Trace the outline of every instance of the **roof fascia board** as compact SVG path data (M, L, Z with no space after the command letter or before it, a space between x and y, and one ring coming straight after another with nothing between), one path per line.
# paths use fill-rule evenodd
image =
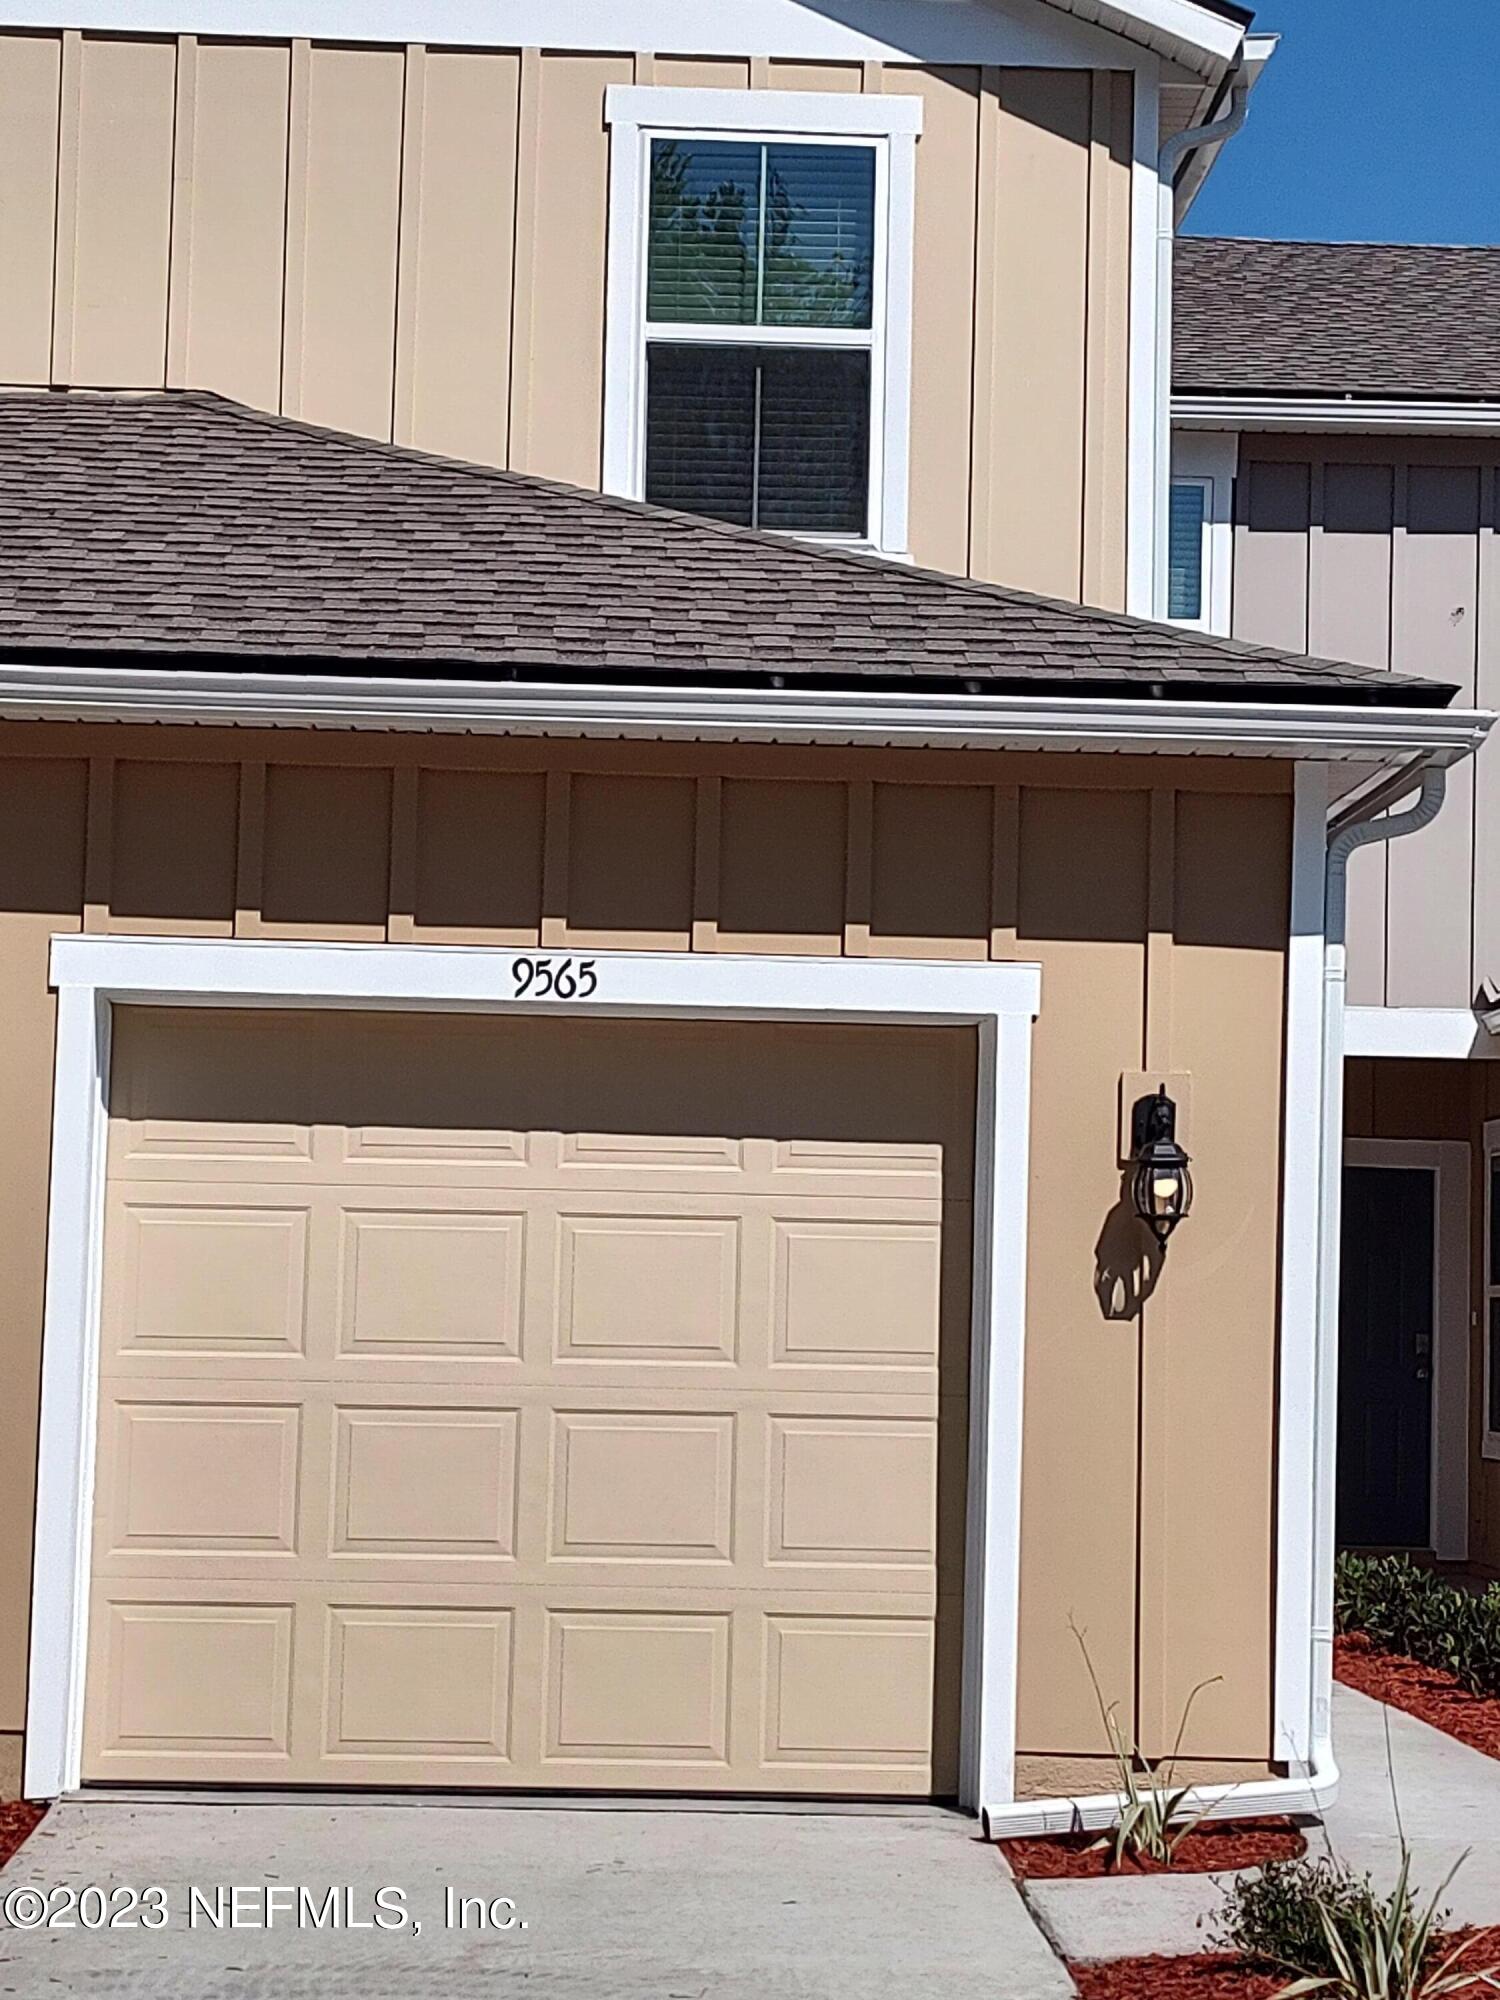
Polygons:
M780 690L712 691L585 684L532 684L198 671L172 668L38 666L0 662L0 719L438 732L447 733L811 744L1300 758L1382 764L1401 756L1447 765L1474 753L1488 732L1494 716L1473 710L1377 708L1338 704L1008 695Z
M1129 46L1176 55L1193 75L1216 72L1223 59L1214 54L1229 29L1236 48L1242 31L1187 0L1144 0L1143 7L1095 4L1095 0L844 0L836 14L803 0L681 0L317 0L31 0L21 5L0 0L0 27L360 42L598 51L687 50L703 56L752 54L799 59L968 63L1002 66L1129 66ZM1166 33L1135 14L1180 16L1184 29L1195 20L1215 31L1202 48L1189 37Z
M1246 27L1190 0L1088 0L1052 0L1056 4L1146 46L1200 74L1214 74L1234 60L1246 37Z
M1172 399L1172 422L1183 429L1251 431L1302 431L1340 433L1485 435L1500 435L1500 401L1484 402L1328 397L1290 397L1177 394Z

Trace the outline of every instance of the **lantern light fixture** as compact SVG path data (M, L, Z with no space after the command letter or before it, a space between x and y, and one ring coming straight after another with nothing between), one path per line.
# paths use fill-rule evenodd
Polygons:
M1132 1192L1136 1214L1151 1229L1163 1251L1172 1232L1191 1210L1194 1193L1189 1158L1176 1138L1177 1107L1163 1084L1155 1094L1140 1099L1134 1107L1132 1136L1134 1164Z

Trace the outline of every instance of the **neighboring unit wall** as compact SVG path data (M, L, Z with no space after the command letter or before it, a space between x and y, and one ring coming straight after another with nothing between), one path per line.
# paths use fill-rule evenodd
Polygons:
M0 383L202 387L318 423L595 487L601 479L608 161L604 92L615 82L919 95L911 446L911 548L918 562L1110 607L1124 605L1133 76L1123 70L944 67L259 42L67 34L0 33Z
M1104 1686L1151 1755L1165 1753L1193 1684L1223 1674L1195 1707L1187 1756L1233 1776L1276 1759L1270 1712L1283 1020L1291 805L1289 764L556 744L361 735L36 727L0 731L0 961L7 1035L0 1071L1 1337L6 1381L0 1503L15 1530L0 1549L0 1732L22 1727L53 1024L45 955L50 934L69 930L1040 960L1043 1000L1034 1045L1020 1728L1023 1790L1087 1789L1100 1782L1103 1729L1069 1620L1083 1629ZM1119 1158L1121 1077L1190 1077L1184 1100L1198 1199L1152 1289Z
M1447 1140L1467 1143L1472 1163L1470 1229L1471 1272L1469 1295L1470 1357L1469 1406L1469 1562L1500 1576L1500 1460L1485 1456L1486 1204L1484 1129L1486 1121L1500 1117L1500 1062L1480 1061L1351 1058L1346 1077L1346 1133L1350 1139Z
M1500 446L1493 440L1319 438L1248 434L1241 438L1236 510L1232 632L1239 638L1423 676L1454 685L1458 704L1490 708L1500 702L1500 540L1496 531ZM1374 845L1355 855L1350 870L1350 1003L1357 1005L1465 1008L1485 979L1500 985L1500 749L1488 745L1449 774L1447 804L1432 828L1392 846Z

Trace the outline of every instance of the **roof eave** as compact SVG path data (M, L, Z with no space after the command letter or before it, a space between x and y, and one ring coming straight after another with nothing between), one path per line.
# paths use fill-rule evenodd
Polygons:
M1215 80L1238 54L1245 39L1251 10L1232 8L1224 12L1193 0L1051 0L1054 6L1148 48L1194 73Z
M1495 718L1481 711L1292 701L1129 699L1091 695L775 689L718 690L577 683L448 681L186 670L179 667L82 667L0 663L0 719L558 737L1253 757L1382 764L1407 757L1448 766L1474 753Z
M1179 392L1172 397L1172 422L1179 428L1205 430L1500 436L1500 400L1380 397L1375 395L1283 394Z

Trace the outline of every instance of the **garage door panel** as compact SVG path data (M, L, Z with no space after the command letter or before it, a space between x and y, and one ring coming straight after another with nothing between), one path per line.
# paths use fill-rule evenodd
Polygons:
M163 1190L159 1195L119 1200L110 1218L117 1247L104 1311L113 1351L175 1355L270 1355L279 1363L306 1350L310 1216L305 1206L272 1202L205 1200L196 1192Z
M513 1358L520 1354L526 1219L522 1212L392 1207L344 1209L340 1215L339 1358L357 1362L366 1358L427 1357L455 1354Z
M399 1016L137 1016L124 1009L112 1109L86 1770L88 1778L921 1794L953 1785L964 1529L973 1038L951 1033Z
M925 1779L930 1758L934 1639L931 1619L870 1615L833 1617L797 1612L768 1616L763 1627L766 1651L763 1755L767 1763L827 1767L907 1766Z
M291 1669L294 1608L290 1603L173 1602L148 1598L118 1600L101 1607L99 1647L107 1698L95 1707L97 1736L93 1747L96 1761L161 1760L163 1769L172 1769L172 1760L210 1759L221 1764L251 1760L264 1771L288 1766L291 1736Z
M196 1552L210 1556L241 1552L296 1555L298 1546L297 1497L302 1454L302 1409L298 1403L269 1404L256 1400L208 1403L164 1392L147 1400L121 1398L113 1403L108 1438L101 1438L97 1478L109 1495L101 1517L110 1533L98 1556Z

